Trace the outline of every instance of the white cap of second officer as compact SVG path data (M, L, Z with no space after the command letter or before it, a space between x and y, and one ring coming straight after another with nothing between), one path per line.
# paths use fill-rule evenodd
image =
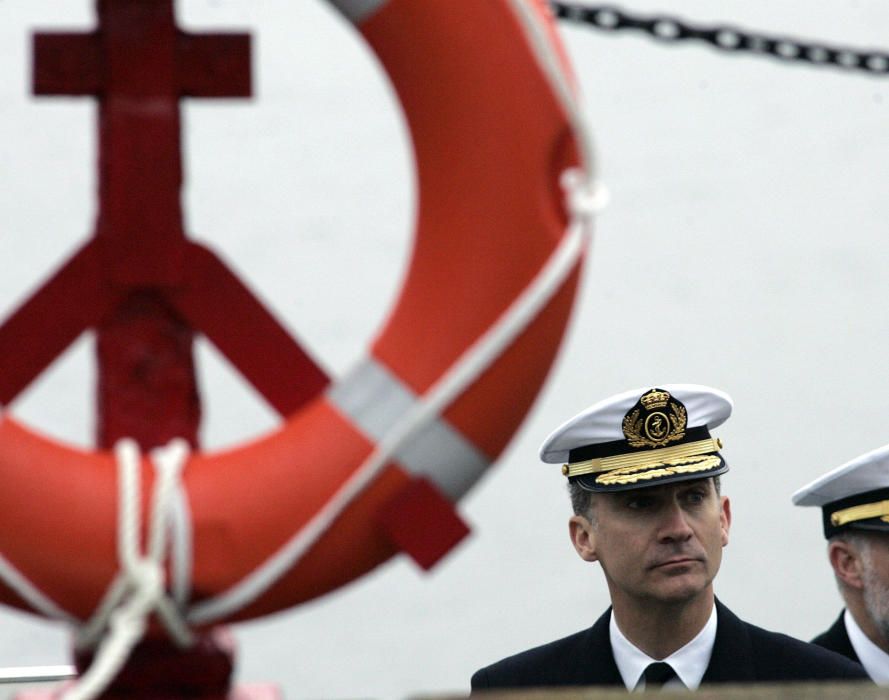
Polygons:
M793 493L792 500L795 505L821 507L824 533L827 538L844 530L866 530L889 531L889 444L856 458L834 469Z

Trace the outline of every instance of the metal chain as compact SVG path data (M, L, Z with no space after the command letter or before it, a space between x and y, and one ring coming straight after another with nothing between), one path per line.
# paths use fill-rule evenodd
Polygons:
M821 66L829 66L881 75L889 74L889 51L865 51L752 32L728 25L700 26L692 24L674 16L662 15L644 16L630 13L611 5L592 5L555 0L551 3L557 18L588 24L605 32L632 29L646 32L659 41L673 43L685 40L703 41L722 51L739 53L748 52L790 62L801 62Z

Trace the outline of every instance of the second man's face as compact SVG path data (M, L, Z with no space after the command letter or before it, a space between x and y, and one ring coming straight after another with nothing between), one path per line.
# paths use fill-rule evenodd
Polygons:
M591 527L586 548L578 547L578 551L586 560L599 561L605 573L613 600L623 598L665 603L684 602L708 590L720 566L722 549L728 542L730 511L728 499L717 494L711 478L607 494L595 494L593 504L595 525ZM576 529L583 523L571 526L577 547Z

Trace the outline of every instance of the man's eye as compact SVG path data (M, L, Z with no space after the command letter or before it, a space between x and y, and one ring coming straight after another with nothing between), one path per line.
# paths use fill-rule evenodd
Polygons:
M653 499L647 498L634 498L627 501L626 504L628 508L636 510L648 508L652 505Z
M696 504L700 504L705 500L706 496L703 492L698 491L694 491L687 494L687 500L691 503Z

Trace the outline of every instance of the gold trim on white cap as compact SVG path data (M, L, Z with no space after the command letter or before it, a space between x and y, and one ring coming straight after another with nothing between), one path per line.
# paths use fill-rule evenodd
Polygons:
M644 481L681 474L687 474L696 473L713 469L719 466L721 461L719 456L711 454L700 456L693 456L680 459L672 459L669 464L655 463L649 466L635 467L617 469L600 475L596 479L596 483L604 486L634 484Z
M716 452L722 448L722 440L711 438L670 447L621 454L602 458L597 458L563 465L562 470L563 474L568 477L611 471L617 469L632 468L663 463L688 457Z
M831 524L835 527L839 527L852 522L879 517L885 522L889 522L889 500L884 500L878 502L863 504L843 509L836 511L831 514Z

